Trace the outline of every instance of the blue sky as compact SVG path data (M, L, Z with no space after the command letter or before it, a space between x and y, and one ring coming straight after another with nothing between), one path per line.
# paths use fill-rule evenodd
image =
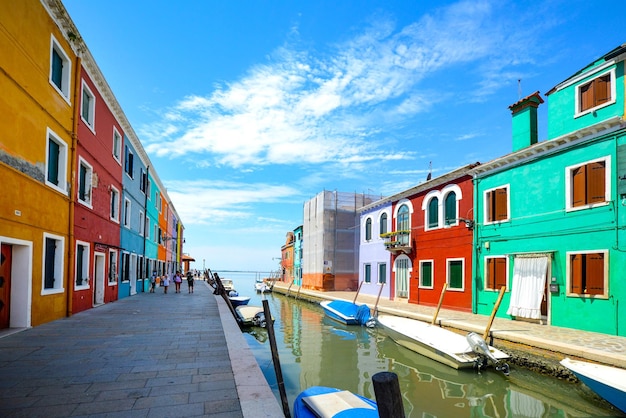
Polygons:
M622 1L396 1L293 1L109 0L105 1L63 0L66 7L157 170L185 226L186 243L183 251L213 270L275 271L286 233L303 223L303 203L323 190L390 195L424 182L431 163L433 178L471 162L485 162L511 152L511 117L508 106L535 91L545 92L603 54L626 41L623 32L626 3ZM545 138L547 103L539 108L540 140Z

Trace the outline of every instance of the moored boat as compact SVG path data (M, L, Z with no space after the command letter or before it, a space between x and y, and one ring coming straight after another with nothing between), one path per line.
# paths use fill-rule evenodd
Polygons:
M256 293L268 293L272 291L272 286L268 283L266 279L262 279L258 278L255 281L255 285L254 285Z
M622 411L626 413L626 370L619 368L582 361L573 360L566 358L559 362L569 370L581 381L600 396Z
M364 397L351 392L334 388L318 386L313 386L301 392L294 402L294 418L336 417L351 418L378 418L379 416L376 402Z
M235 308L235 312L237 316L237 320L241 325L248 326L255 326L266 327L266 321L263 308L261 307L244 305L240 305Z
M357 304L341 300L335 300L331 301L324 301L319 303L328 317L347 325L366 325L371 317L369 308L365 305L357 305Z
M486 364L487 358L495 362L509 358L507 354L482 342L482 346L486 352L481 352L481 347L473 348L480 337L473 333L467 337L428 323L412 319L388 315L378 315L377 322L390 338L400 345L411 350L456 369L482 367ZM508 373L508 365L502 366L503 372Z
M235 307L241 306L243 305L247 305L251 298L250 297L242 296L228 296L232 306Z

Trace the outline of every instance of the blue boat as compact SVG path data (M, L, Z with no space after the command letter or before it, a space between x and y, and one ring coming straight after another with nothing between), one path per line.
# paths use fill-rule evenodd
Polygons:
M626 370L619 368L565 358L560 363L569 370L581 381L587 386L603 398L622 411L626 413Z
M334 300L332 301L324 301L320 303L326 315L330 318L347 325L366 325L371 318L370 309L365 305L358 305L354 303L341 300Z
M309 418L324 417L347 418L378 418L379 416L376 402L364 397L351 392L334 388L318 386L313 386L300 393L294 402L294 418Z

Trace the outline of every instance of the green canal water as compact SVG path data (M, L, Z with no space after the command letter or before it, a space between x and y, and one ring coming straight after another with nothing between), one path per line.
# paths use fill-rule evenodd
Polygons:
M233 278L235 287L241 296L251 296L250 305L262 306L262 298L266 298L275 321L274 327L283 377L290 406L300 391L311 386L328 386L350 391L375 400L371 376L382 371L391 371L398 375L405 413L409 417L568 417L623 416L583 385L563 381L511 365L510 375L506 376L491 369L480 372L473 370L455 370L397 345L380 330L357 326L345 326L327 318L319 305L274 293L259 295L253 289L254 277L223 276ZM260 328L250 328L243 333L276 397L280 400L267 331Z

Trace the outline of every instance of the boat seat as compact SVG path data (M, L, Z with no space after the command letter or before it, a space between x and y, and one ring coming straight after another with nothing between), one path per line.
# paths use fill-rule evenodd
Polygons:
M339 391L304 397L301 399L304 403L315 416L319 418L327 418L336 417L344 411L350 411L349 417L374 417L378 418L378 413L376 409L349 391Z

